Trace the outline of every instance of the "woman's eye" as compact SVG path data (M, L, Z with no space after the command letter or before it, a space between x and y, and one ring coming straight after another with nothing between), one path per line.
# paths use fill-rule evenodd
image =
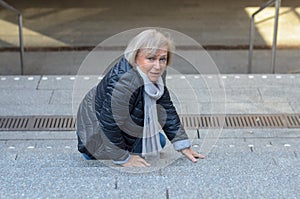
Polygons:
M168 60L166 58L162 58L161 57L160 62L166 62Z
M154 61L156 59L154 57L153 57L146 58L150 61Z

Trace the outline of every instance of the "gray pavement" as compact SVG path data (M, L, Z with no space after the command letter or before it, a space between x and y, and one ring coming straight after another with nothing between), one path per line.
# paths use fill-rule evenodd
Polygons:
M195 165L181 156L170 164L157 168L149 172L137 169L125 170L123 168L109 167L110 164L103 161L86 161L76 150L76 142L74 132L60 132L59 139L53 139L58 133L41 132L38 134L47 134L48 138L25 140L8 139L5 143L1 141L2 148L1 157L1 198L80 198L84 197L93 198L216 198L299 198L299 185L300 180L299 173L299 132L294 130L275 130L277 136L273 136L274 130L254 130L250 138L245 131L239 129L235 130L224 130L218 141L207 155L207 159L201 160ZM201 145L205 140L200 139L193 142ZM21 133L33 136L31 131ZM249 146L253 146L252 152Z
M76 75L82 64L90 52L88 51L59 51L55 52L49 51L43 52L25 52L24 63L24 73L27 75ZM211 58L215 63L222 74L248 74L248 50L207 50L207 52ZM300 55L300 49L278 49L277 53L275 69L275 73L280 74L298 74L300 71L299 59ZM0 52L0 75L20 75L20 67L19 52L11 52ZM272 73L271 60L271 50L255 50L254 52L252 68L252 73L257 74L265 74ZM119 51L115 51L111 53L122 53ZM191 73L191 71L185 71L185 73Z
M0 171L1 175L0 198L142 198L295 198L299 198L300 169L300 142L299 129L200 129L201 139L197 139L196 130L187 130L194 149L206 155L208 159L200 160L195 165L172 150L172 146L168 146L161 154L160 159L149 159L152 167L145 169L128 169L114 166L109 160L93 161L87 161L77 151L76 146L77 142L75 132L41 131L34 132L18 131L0 131ZM185 114L202 113L202 114L217 113L242 114L253 113L258 114L299 113L299 95L300 75L294 75L184 75L169 74L166 80L179 113ZM99 76L0 76L1 106L0 115L72 115L72 96L75 108L86 90L101 80Z
M167 84L170 90L175 104L180 114L196 114L200 113L205 114L215 113L242 114L262 114L299 113L299 100L300 94L299 90L300 80L300 75L265 75L263 74L251 75L238 74L234 75L213 75L169 74L167 77ZM100 81L101 76L78 76L0 76L0 89L1 97L0 102L1 106L0 115L73 115L73 108L76 114L78 104L86 92Z

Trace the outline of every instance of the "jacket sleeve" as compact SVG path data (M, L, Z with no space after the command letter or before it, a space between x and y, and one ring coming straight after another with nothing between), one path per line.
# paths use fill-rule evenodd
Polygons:
M129 73L125 73L120 79L116 76L112 76L108 81L105 91L105 99L103 102L101 113L99 116L99 122L102 129L104 133L105 138L104 138L106 145L106 149L108 156L112 158L116 164L125 162L130 158L129 153L127 150L127 146L122 133L126 132L125 123L127 126L130 121L130 111L132 108L132 95L135 89L131 86L135 84L133 83L136 79Z
M158 100L158 116L160 124L161 124L166 135L173 145L176 151L177 150L182 150L182 149L190 147L190 143L188 139L188 137L182 125L179 117L171 99L167 87L165 87L163 96Z

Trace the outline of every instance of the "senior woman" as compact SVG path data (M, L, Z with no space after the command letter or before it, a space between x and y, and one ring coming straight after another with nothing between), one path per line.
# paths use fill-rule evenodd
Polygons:
M197 162L197 158L204 158L204 156L192 150L188 137L181 123L175 108L170 98L169 92L165 84L165 70L170 61L174 47L173 42L162 33L154 29L149 29L140 33L131 40L126 49L122 58L111 68L98 85L89 91L80 105L77 115L77 124L78 146L79 151L88 159L98 159L107 158L112 159L115 164L126 166L140 167L151 166L143 157L148 154L159 152L165 145L166 139L162 132L166 135L176 150L180 152L193 162Z

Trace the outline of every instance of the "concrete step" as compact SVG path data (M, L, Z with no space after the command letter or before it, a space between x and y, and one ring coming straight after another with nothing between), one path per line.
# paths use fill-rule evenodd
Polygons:
M236 156L236 154L220 154L220 156L205 160L201 160L196 164L184 161L186 165L178 166L173 165L151 173L144 172L140 173L136 171L131 173L118 171L107 167L103 167L98 165L65 167L65 165L58 166L45 165L41 167L24 167L3 167L1 162L1 191L1 196L5 198L16 198L20 196L34 198L41 196L55 197L74 198L85 196L100 198L121 197L138 198L143 197L148 198L154 197L165 198L167 194L171 198L184 198L188 195L191 198L218 198L255 197L271 197L297 198L299 195L299 186L300 179L298 175L299 159L295 159L291 161L282 160L282 162L276 163L272 157L277 154L261 154L247 153L251 155L240 154L242 156Z
M94 60L88 57L89 51L48 51L43 52L25 52L24 59L24 74L29 75L77 75L80 68L81 71L84 67L88 67L87 63L95 65L93 71L85 74L98 74L102 66L102 71L117 58L122 55L122 51L110 51L101 53L99 56L112 61L109 63L101 64L101 60ZM201 51L200 55L196 55L196 57L203 56L203 60L209 59L205 63L215 64L220 74L248 74L248 50L209 50L206 55ZM276 73L281 74L291 74L299 73L299 63L300 49L289 49L285 50L281 49L277 51L275 69ZM0 75L19 75L20 71L19 52L0 52ZM271 62L271 50L255 50L253 54L253 59L251 71L255 74L265 74L272 73ZM195 70L192 66L188 67L190 64L184 59L190 59L189 56L185 57L179 57L174 59L171 67L183 74L195 73ZM191 50L184 52L190 54L196 53Z

